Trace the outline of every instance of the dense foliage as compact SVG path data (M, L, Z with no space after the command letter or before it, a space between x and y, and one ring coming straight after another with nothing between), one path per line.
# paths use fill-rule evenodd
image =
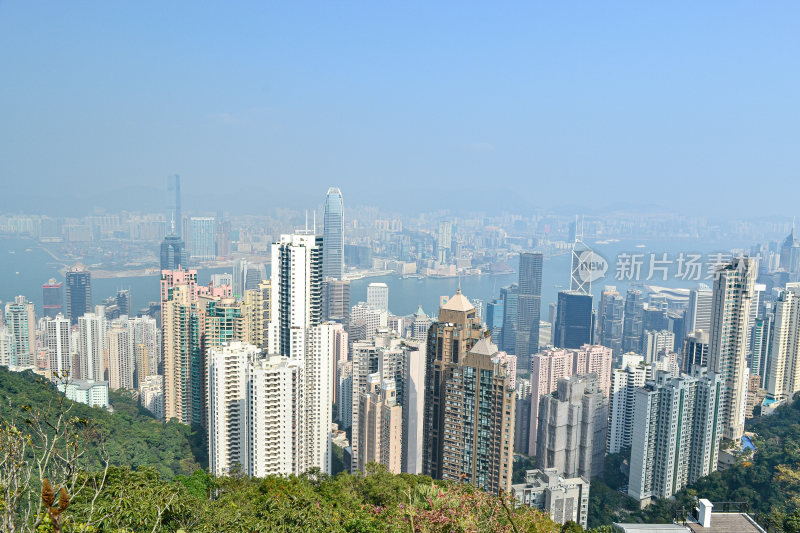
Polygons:
M152 467L164 478L170 479L179 474L188 475L207 464L201 431L175 422L165 424L155 420L149 412L139 407L137 401L128 393L121 391L112 391L110 397L114 413L80 404L72 405L71 415L87 419L95 430L97 438L87 442L89 455L86 467L101 468L101 445L110 464L135 468ZM24 409L29 405L46 419L57 409L57 401L60 394L53 383L30 372L11 372L5 367L0 367L0 419L18 423L31 415Z
M98 511L106 518L99 524L100 530L151 531L154 523L161 521L159 531L233 532L258 531L379 532L392 531L429 532L507 532L558 533L571 530L555 524L545 515L529 508L515 510L509 502L466 485L432 482L428 477L411 475L393 475L376 465L370 465L369 474L361 476L342 474L333 477L314 472L298 477L272 477L265 479L239 478L213 478L200 471L189 477L180 477L174 481L163 480L153 469L142 468L137 471L119 468L110 470L106 487L94 504L94 512ZM64 521L65 531L80 524L92 504L87 500L73 502Z

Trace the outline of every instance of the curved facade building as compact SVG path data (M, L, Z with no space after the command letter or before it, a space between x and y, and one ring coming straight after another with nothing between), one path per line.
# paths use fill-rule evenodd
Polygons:
M336 187L330 187L327 193L324 211L323 252L323 278L333 278L339 280L343 278L344 269L343 214L343 201L341 191Z

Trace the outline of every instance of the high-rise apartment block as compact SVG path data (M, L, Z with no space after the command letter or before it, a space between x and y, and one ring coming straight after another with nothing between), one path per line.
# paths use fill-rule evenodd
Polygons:
M36 326L34 310L34 304L30 302L23 296L16 296L13 302L6 303L5 310L5 320L12 342L12 348L9 363L14 366L27 367L33 365L35 361L36 345Z
M54 318L48 319L45 324L45 341L49 363L49 368L52 373L63 373L67 372L72 374L72 362L71 331L69 321L60 313Z
M289 358L278 355L264 356L258 347L237 340L209 350L209 401L208 428L210 469L217 475L229 473L237 468L251 476L302 474L313 467L329 473L331 469L330 410L327 357L333 335L329 325L324 324L310 329L296 341L304 344L305 358Z
M608 400L598 386L598 378L596 374L563 378L558 381L558 387L556 395L545 395L540 399L537 443L537 462L543 468L555 468L562 476L569 477L581 476L589 479L601 475L604 467L608 413Z
M107 381L104 357L105 343L106 321L103 313L86 313L78 319L78 330L76 378L87 381Z
M515 415L515 393L511 387L507 366L495 358L499 350L484 335L473 306L459 290L439 311L439 320L429 330L425 379L425 404L423 458L423 472L437 479L470 482L487 491L510 491Z
M789 283L781 293L774 305L774 321L767 384L767 396L771 399L778 401L792 398L796 392L800 391L800 283Z
M540 401L542 397L557 391L559 381L563 378L594 372L598 375L599 388L603 393L608 398L611 375L612 357L613 351L609 348L597 345L585 345L576 350L558 349L546 349L532 356L531 367L531 396L530 407L528 447L527 451L521 450L529 455L535 455L537 450L538 428Z
M750 333L750 310L757 273L756 262L752 259L745 257L739 257L717 268L715 275L713 294L712 317L709 339L709 371L719 374L723 380L724 395L721 406L724 436L733 440L739 440L744 432L744 408L747 383L746 375Z
M423 472L436 479L442 479L444 474L443 443L445 439L446 384L447 376L453 367L458 365L459 361L483 336L481 325L477 322L474 308L460 291L440 308L438 320L430 328L428 333L426 357L424 415Z
M445 380L444 413L444 431L441 445L442 469L442 479L469 482L484 490L492 492L510 491L513 462L513 446L514 442L516 395L511 383L509 368L498 356L497 347L485 336L442 375Z
M289 356L295 356L295 347L291 345L291 328L307 328L319 325L322 321L322 294L323 242L322 237L310 234L291 234L281 236L280 240L272 245L271 294L271 304L272 308L268 340L269 352Z
M402 406L397 403L397 393L394 380L390 379L381 381L379 373L372 374L367 378L366 391L360 394L359 401L359 425L358 429L360 446L358 457L358 470L364 472L368 463L378 463L384 465L391 473L400 473L402 465Z
M634 400L636 390L644 386L648 375L648 367L644 364L642 356L631 354L632 357L625 360L621 368L613 370L611 376L611 386L609 402L609 414L607 448L608 453L617 453L626 448L630 448L633 430Z
M704 368L695 367L693 375L674 376L665 372L657 372L655 380L635 392L630 472L628 494L639 501L642 506L647 505L653 497L667 498L698 479L716 470L724 416L720 409L724 393L724 383L721 376L706 372Z

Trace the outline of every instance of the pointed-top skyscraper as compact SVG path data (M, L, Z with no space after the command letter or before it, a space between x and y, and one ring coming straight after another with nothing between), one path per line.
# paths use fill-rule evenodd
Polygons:
M344 226L343 215L343 200L341 191L336 187L330 187L327 193L324 210L324 219L323 240L324 244L323 255L323 278L333 278L339 280L343 279L344 269L344 249L343 230Z
M160 264L161 270L177 270L180 266L184 269L188 268L188 253L181 235L182 229L182 218L180 194L180 176L176 174L168 177L168 197L169 195L167 214L167 234L161 244L160 251Z

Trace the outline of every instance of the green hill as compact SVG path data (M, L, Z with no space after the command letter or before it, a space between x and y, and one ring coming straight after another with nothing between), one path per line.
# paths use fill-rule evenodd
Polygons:
M65 400L53 383L31 372L11 372L5 367L0 367L0 419L14 422L18 425L32 414L24 409L28 406L50 418L55 414L60 400L64 400L71 409L69 415L85 419L91 423L94 437L87 442L87 455L84 467L98 469L101 465L101 442L111 465L139 468L145 466L154 468L164 478L171 479L177 474L189 475L199 468L205 467L207 462L201 431L173 422L164 424L154 419L148 411L140 408L130 394L122 391L111 391L110 398L114 413Z

